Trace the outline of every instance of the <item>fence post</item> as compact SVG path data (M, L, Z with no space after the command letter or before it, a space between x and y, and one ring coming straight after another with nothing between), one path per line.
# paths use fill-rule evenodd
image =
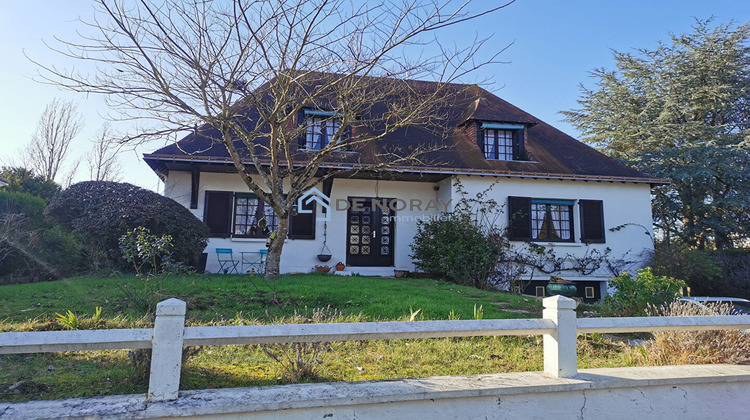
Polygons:
M577 349L576 300L557 295L543 299L543 318L552 320L556 325L556 333L543 335L544 370L547 375L559 378L569 378L577 375Z
M186 310L186 303L178 299L170 298L157 304L152 347L151 365L149 382L148 401L161 401L176 400L178 396L182 358L184 325Z

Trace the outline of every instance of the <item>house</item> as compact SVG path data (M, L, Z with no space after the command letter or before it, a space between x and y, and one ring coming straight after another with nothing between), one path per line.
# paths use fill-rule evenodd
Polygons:
M8 186L9 184L9 182L1 178L0 179L0 187Z
M437 216L443 211L452 209L460 199L459 188L471 197L493 185L486 198L502 203L505 214L499 223L510 224L509 236L515 247L535 242L574 262L595 254L606 255L618 265L610 270L605 263L596 269L560 272L561 277L578 282L580 295L595 300L606 294L607 281L615 269L637 269L644 265L652 249L651 186L665 182L618 163L491 93L475 86L455 85L474 95L445 104L450 132L442 135L421 126L400 130L368 147L439 145L418 162L398 164L382 170L350 170L378 153L355 150L333 153L324 160L317 175L338 171L336 175L319 185L306 210L294 214L281 258L281 272L308 272L320 263L317 254L332 254L331 265L339 261L347 263L347 271L368 275L392 276L395 270L415 271L410 246L417 230L417 221ZM238 252L253 253L265 248L266 239L277 223L273 210L251 193L235 169L225 147L210 140L212 127L204 127L176 142L143 157L165 183L164 194L183 204L208 225L212 235L207 248L209 271L220 269L215 248L230 248ZM299 113L296 123L308 125L307 131L295 146L304 159L304 152L320 148L338 127L335 111L310 106ZM526 285L526 293L541 294L550 274L540 276L538 270ZM433 82L412 82L421 89L432 89ZM247 110L248 120L252 120L253 110ZM321 204L330 204L330 211L323 209Z

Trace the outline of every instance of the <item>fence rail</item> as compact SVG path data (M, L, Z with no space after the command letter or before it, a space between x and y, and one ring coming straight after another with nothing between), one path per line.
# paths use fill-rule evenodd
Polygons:
M577 330L578 334L597 333L621 333L644 332L679 331L719 330L724 329L741 329L750 328L750 316L693 316L689 317L634 317L612 318L585 318L577 319Z
M571 377L577 375L576 334L600 333L654 332L673 330L685 331L750 328L750 316L647 317L635 318L592 318L576 319L574 300L558 296L544 299L543 319L479 320L343 323L192 327L184 327L186 303L175 298L158 303L154 329L125 329L103 330L0 333L0 354L117 349L153 348L148 398L153 401L174 400L178 395L182 348L188 346L282 343L336 341L516 335L542 335L544 339L544 371L554 377Z
M328 323L322 324L295 324L213 327L187 327L183 338L186 345L194 346L213 345L252 344L370 340L437 338L482 336L521 335L540 335L553 333L556 329L554 322L544 319L516 319L512 320L425 321L403 322Z
M35 353L69 351L152 348L153 329L113 329L111 330L86 330L66 331L18 332L0 333L0 354Z

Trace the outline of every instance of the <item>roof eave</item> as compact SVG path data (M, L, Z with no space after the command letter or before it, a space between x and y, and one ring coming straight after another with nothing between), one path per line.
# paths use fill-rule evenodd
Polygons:
M647 177L630 177L572 174L513 171L505 171L476 169L433 167L420 167L401 166L393 168L384 168L380 170L392 172L411 172L433 174L504 177L511 178L520 178L566 180L601 182L642 183L649 184L653 187L661 185L666 185L671 182L666 179ZM158 169L164 168L163 164L156 163L164 161L224 164L233 164L230 158L224 158L189 156L168 156L152 154L144 154L144 159L155 172L160 173ZM340 163L326 162L320 165L320 169L368 170L368 165L355 165ZM252 165L248 160L245 164Z

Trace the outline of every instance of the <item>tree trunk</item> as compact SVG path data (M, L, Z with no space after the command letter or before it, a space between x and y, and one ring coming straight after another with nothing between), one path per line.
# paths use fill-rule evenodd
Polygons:
M276 237L270 241L270 245L268 247L268 251L265 268L265 278L270 279L278 278L280 274L280 262L282 250L288 232L289 224L289 215L285 217L279 216L278 225L276 232Z

